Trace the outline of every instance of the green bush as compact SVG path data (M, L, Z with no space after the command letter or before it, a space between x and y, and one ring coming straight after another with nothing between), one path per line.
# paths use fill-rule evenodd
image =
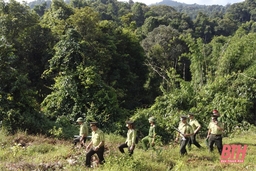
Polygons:
M36 153L45 154L52 151L55 151L56 149L52 144L42 143L43 144L35 145L27 147L27 152L28 154L32 154Z

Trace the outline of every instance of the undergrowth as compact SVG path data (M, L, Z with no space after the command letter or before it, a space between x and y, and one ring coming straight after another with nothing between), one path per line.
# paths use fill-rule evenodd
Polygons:
M216 147L213 153L209 153L203 139L199 139L199 141L203 147L203 149L198 149L194 146L188 151L188 155L182 157L179 154L179 145L173 142L167 145L158 145L153 149L146 151L142 150L140 142L136 146L136 148L132 157L129 156L128 153L122 154L118 151L118 145L124 142L126 138L112 134L106 135L106 150L104 155L106 161L104 165L100 165L89 170L102 171L173 171L213 171L217 170L230 171L238 170L255 171L256 167L255 163L256 159L256 142L255 144L256 133L255 126L247 130L236 131L230 136L223 138L223 144L235 144L248 145L245 159L243 163L221 163ZM24 132L20 132L12 136L6 135L4 131L0 131L0 170L30 171L31 170L62 170L75 171L86 170L84 163L86 153L85 148L73 147L72 140L61 140L53 138L50 138L39 135L28 135Z

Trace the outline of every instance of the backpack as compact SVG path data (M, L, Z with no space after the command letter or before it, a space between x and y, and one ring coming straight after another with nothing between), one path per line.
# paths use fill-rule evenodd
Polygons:
M138 144L139 140L139 137L137 136L136 135L135 144Z
M137 129L136 132L135 144L138 144L139 140L139 137Z

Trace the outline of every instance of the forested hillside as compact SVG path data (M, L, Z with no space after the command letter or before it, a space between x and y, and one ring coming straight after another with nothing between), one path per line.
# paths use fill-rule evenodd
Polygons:
M198 13L201 12L205 14L210 18L214 18L220 15L224 15L225 11L232 5L228 4L226 6L218 5L207 5L191 4L181 3L176 1L168 0L164 0L162 1L151 5L164 5L171 6L177 10L177 12L184 13L188 15L193 19L195 19L196 18Z
M78 117L84 117L88 120L95 120L100 122L102 130L123 135L126 130L123 123L130 117L137 122L142 134L147 134L147 117L154 115L159 126L159 137L164 143L172 139L173 133L171 125L177 125L181 114L192 112L197 113L199 121L204 125L202 131L206 129L212 109L218 109L221 114L220 120L225 123L226 133L230 133L233 128L239 126L246 129L249 124L255 124L256 114L256 21L256 2L251 0L231 5L222 10L218 10L214 16L199 11L195 18L171 6L161 5L148 6L144 4L131 1L127 3L114 0L73 0L66 2L60 0L31 2L29 7L27 3L21 4L14 0L7 2L0 0L0 101L0 118L3 127L11 133L21 130L36 134L41 133L67 139L73 135L74 123Z

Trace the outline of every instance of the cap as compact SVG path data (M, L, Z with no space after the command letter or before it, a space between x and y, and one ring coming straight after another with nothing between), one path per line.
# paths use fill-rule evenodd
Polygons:
M90 121L90 126L98 126L98 122L94 121L92 121L91 123Z
M81 117L79 117L76 122L83 122L83 118Z
M211 112L215 113L219 113L218 110L215 109Z
M196 114L192 113L189 113L188 116L194 116Z
M215 109L211 112L213 113L212 116L217 117L221 116L220 115L218 111L218 110Z
M125 124L133 124L135 122L131 120L129 120L125 122L127 123Z
M153 116L148 119L150 122L155 122L155 116L154 118Z
M187 116L185 115L180 116L181 119L187 119Z
M93 122L91 122L89 123L95 125L99 123L95 121L91 121Z

